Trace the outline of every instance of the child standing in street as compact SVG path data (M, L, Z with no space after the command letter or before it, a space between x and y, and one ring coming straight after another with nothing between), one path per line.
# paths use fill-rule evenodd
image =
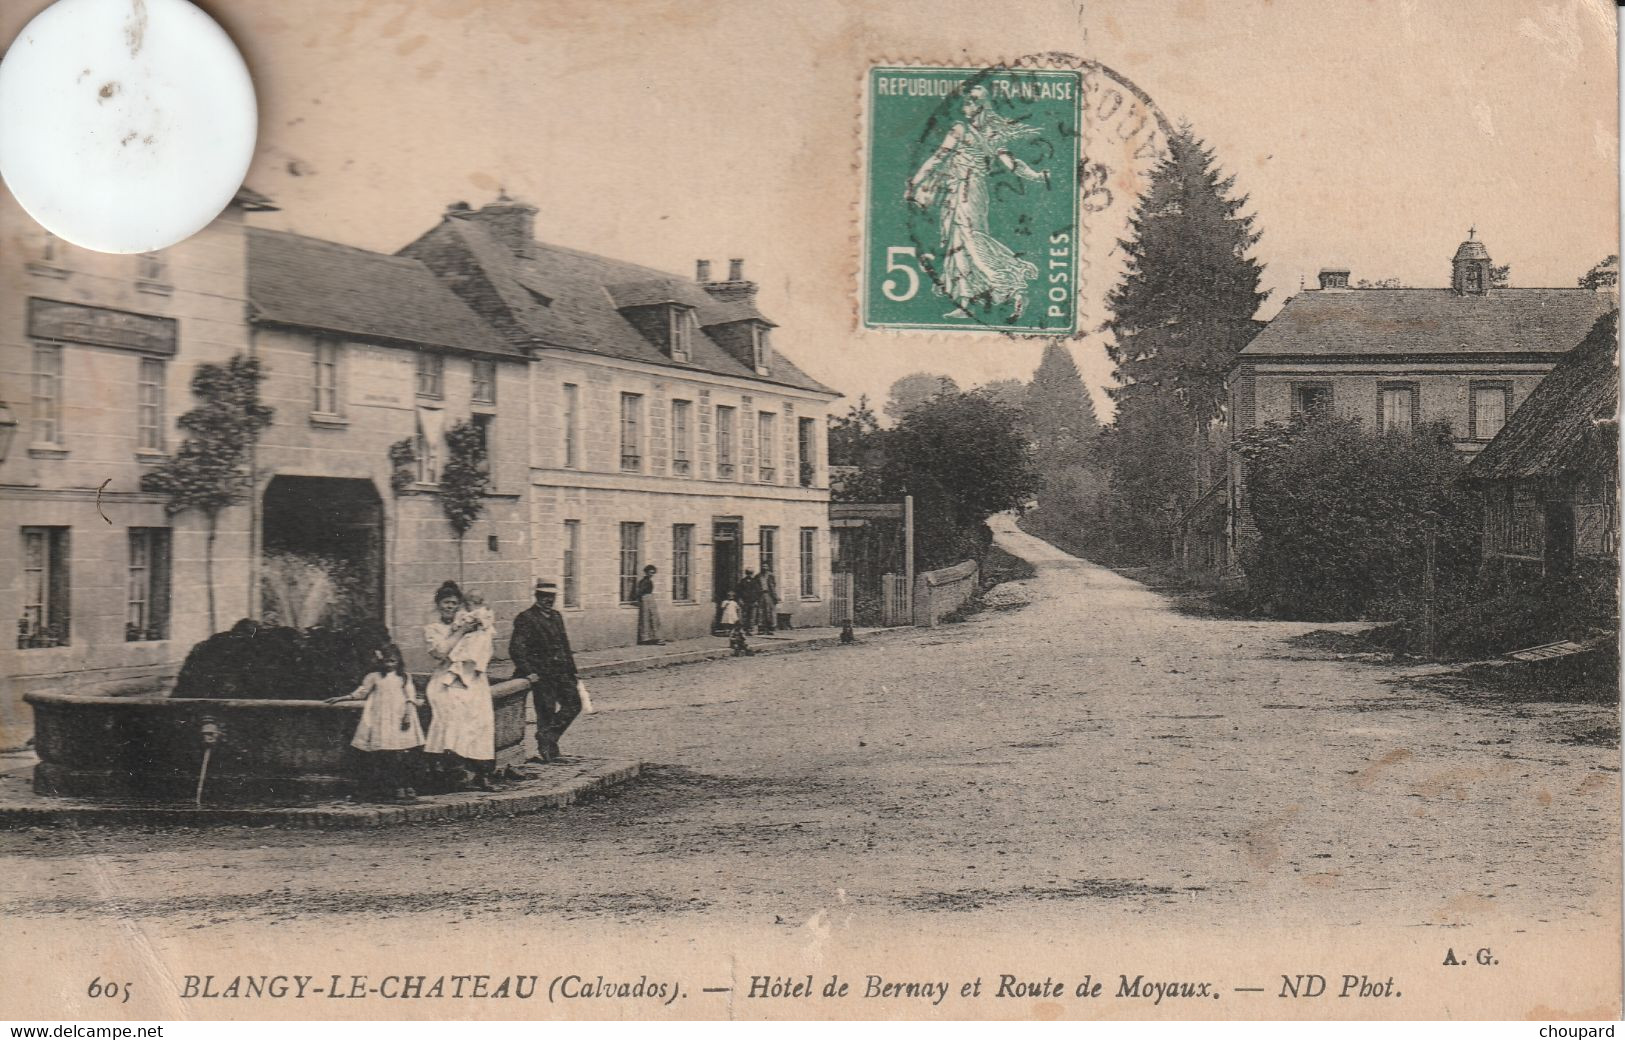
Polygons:
M401 651L391 644L375 652L375 666L358 688L347 695L328 699L329 705L350 701L365 701L351 745L364 756L367 767L364 772L366 793L375 800L412 804L418 801L409 781L413 756L426 742L417 709L420 699L405 669Z

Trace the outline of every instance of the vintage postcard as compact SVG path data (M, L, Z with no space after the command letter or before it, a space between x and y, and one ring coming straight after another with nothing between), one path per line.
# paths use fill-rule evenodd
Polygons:
M17 637L0 651L0 1008L17 1021L272 1019L1617 1019L1621 1011L1618 376L1619 122L1616 14L1600 0L1483 3L1142 0L351 2L203 2L246 58L260 99L259 148L245 185L212 225L157 253L99 254L55 237L0 192L0 586ZM0 41L15 41L45 0L0 10Z

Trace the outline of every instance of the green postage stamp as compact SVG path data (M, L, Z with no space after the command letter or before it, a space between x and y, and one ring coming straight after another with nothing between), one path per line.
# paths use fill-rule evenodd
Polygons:
M864 325L869 328L973 331L1057 335L1077 332L1080 155L1083 85L1081 71L1068 69L905 67L872 67L867 84L865 237L861 287Z

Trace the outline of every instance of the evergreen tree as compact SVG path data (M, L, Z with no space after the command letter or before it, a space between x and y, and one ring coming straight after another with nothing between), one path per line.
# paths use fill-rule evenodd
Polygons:
M1059 342L1051 342L1046 347L1039 365L1026 391L1022 408L1040 471L1045 475L1068 466L1085 465L1090 461L1091 447L1098 434L1099 424L1090 395L1069 349Z
M1111 316L1106 326L1116 339L1108 347L1119 383L1147 385L1174 396L1191 415L1204 419L1218 415L1223 402L1223 381L1232 361L1256 331L1252 319L1267 294L1259 290L1262 266L1247 255L1261 237L1253 229L1253 216L1241 214L1249 198L1233 194L1235 178L1219 171L1214 154L1186 125L1170 138L1168 155L1157 168L1130 222L1131 237L1118 243L1128 256L1124 278L1107 297Z
M1110 391L1118 406L1113 443L1112 506L1115 535L1133 554L1162 556L1170 550L1171 523L1195 491L1193 461L1203 426L1224 412L1224 381L1238 354L1256 332L1253 316L1267 294L1259 290L1262 266L1248 255L1259 239L1252 216L1243 214L1248 196L1234 194L1234 177L1221 173L1213 152L1185 125L1170 138L1168 154L1156 168L1130 222L1130 238L1119 243L1127 256L1124 278L1107 297L1111 317L1106 326L1116 340L1107 346L1118 385Z

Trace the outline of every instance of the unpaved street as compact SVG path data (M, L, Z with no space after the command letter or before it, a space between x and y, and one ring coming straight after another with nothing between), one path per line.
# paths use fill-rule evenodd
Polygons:
M37 831L0 833L0 910L20 916L119 914L177 928L371 916L451 921L493 915L632 921L676 930L705 919L796 926L833 904L879 920L920 911L1000 915L1000 930L1058 913L1080 920L1242 925L1251 920L1439 928L1503 919L1594 922L1618 910L1618 750L1587 735L1614 725L1611 706L1465 702L1402 680L1402 667L1303 658L1283 641L1315 626L1184 617L1143 587L1022 534L1000 518L999 542L1039 566L1024 609L988 610L965 623L893 635L854 647L697 665L594 682L599 711L567 737L567 753L640 757L652 765L643 779L586 805L525 817L369 833Z

